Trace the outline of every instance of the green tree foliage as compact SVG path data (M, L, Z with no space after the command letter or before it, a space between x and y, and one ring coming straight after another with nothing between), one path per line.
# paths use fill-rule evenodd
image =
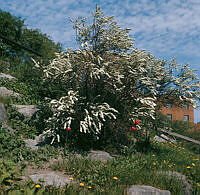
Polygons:
M27 28L23 30L23 37L22 44L26 45L28 48L32 48L35 51L42 55L42 59L43 63L48 63L54 56L55 58L55 52L57 52L61 50L61 48L59 44L55 44L46 34L42 34L39 30L31 29L27 29ZM29 53L27 53L28 57L36 57L36 55Z
M22 33L22 29L24 25L24 21L19 18L13 16L7 12L0 11L0 31L1 35L2 35L9 38L14 41L19 41L21 37ZM15 51L17 54L19 51L21 49L13 45L7 45L5 41L1 39L0 45L1 51L1 56L3 55L7 56L11 55L11 53Z
M69 50L56 54L56 58L47 66L37 63L35 64L42 69L44 74L44 80L50 83L59 83L61 91L57 98L49 101L49 106L52 112L52 116L47 121L47 129L44 133L55 140L60 141L64 141L70 134L72 138L78 136L80 140L85 134L87 139L91 136L97 139L114 138L116 133L120 133L128 132L131 125L136 125L136 128L140 135L147 135L154 129L156 108L158 110L159 104L167 98L174 97L174 100L180 99L180 102L191 101L191 97L198 98L200 97L199 83L198 79L188 66L179 67L174 61L168 64L141 50L134 48L133 41L128 35L129 29L123 29L118 26L113 17L105 17L98 6L92 20L92 24L87 24L85 18L80 18L76 20L72 20L76 34L77 40L80 45L80 49L76 50ZM142 122L139 124L135 124L131 123L136 119Z
M41 74L39 70L35 70L31 58L33 58L45 64L55 56L55 52L61 51L61 45L53 42L47 35L42 33L38 30L35 30L27 28L22 19L14 16L7 12L0 10L0 33L3 37L0 37L0 58L1 62L0 71L7 71L15 74L20 79L24 81L32 81L36 78L40 78ZM14 44L3 38L4 37L8 39L17 43L33 50L42 55L42 57L39 57L35 54L30 52Z

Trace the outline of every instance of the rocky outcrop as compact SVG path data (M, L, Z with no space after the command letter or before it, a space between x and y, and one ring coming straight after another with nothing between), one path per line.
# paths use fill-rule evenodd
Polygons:
M27 147L31 148L33 150L37 150L39 147L40 146L42 145L43 138L42 140L41 136L36 136L35 139L28 139L24 140L25 143Z
M22 114L26 117L31 117L39 110L37 106L33 105L16 105L14 104L11 106L15 107L18 112ZM3 128L9 130L7 131L13 132L14 130L10 127L8 126L7 121L8 123L7 114L7 110L5 108L4 104L0 102L0 121L2 124L2 126ZM5 87L1 86L3 87L0 87L0 98L4 99L5 98L10 98L14 97L18 98L22 97L22 95L13 91L14 90L10 90ZM16 80L16 78L10 75L2 73L0 73L0 79L3 79Z
M191 185L188 181L186 176L178 172L174 171L161 171L157 173L159 174L166 175L170 176L174 178L175 177L179 180L180 180L183 186L184 195L188 195L192 194L192 187Z
M11 79L9 80L13 79L17 79L16 78L10 75L2 73L0 73L0 78Z
M165 190L161 190L153 187L152 186L138 185L132 185L129 189L128 187L127 194L130 195L171 195L170 191Z
M8 131L13 133L14 131L12 128L7 125L7 113L3 103L0 103L0 123L2 123L2 128L7 129L5 130L9 130Z
M8 127L7 123L3 123L2 125L2 129L3 128L10 132L10 133L14 134L15 130L9 126Z
M37 106L35 105L20 105L12 104L12 106L16 108L18 112L22 114L26 117L31 117L39 110Z
M6 88L7 87L0 87L0 97L19 97L22 95L20 94L15 92Z
M75 183L74 182L70 180L68 176L60 175L57 174L53 172L49 172L51 173L36 174L30 175L26 177L21 178L23 179L27 179L29 178L35 183L39 183L45 186L49 186L50 185L58 187L61 187L71 183Z
M154 138L154 140L161 143L171 142L172 143L176 143L176 140L172 139L167 136L163 134L162 134L158 136L156 135Z
M104 162L109 161L107 160L112 160L113 158L110 154L104 151L99 151L91 150L88 155L88 159L89 158L92 160L98 160Z
M7 117L6 110L3 103L0 103L0 121L1 123L5 123L7 121Z

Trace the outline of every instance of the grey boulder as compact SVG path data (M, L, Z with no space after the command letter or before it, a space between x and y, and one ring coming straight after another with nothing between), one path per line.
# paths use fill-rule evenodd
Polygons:
M39 183L45 186L52 185L52 186L61 187L71 183L75 183L69 179L69 177L63 175L59 175L53 172L49 172L51 173L37 174L27 176L35 183Z
M0 103L0 121L1 123L5 123L7 120L6 110L3 103Z
M154 140L158 142L163 143L169 142L176 143L176 140L172 139L167 136L163 134L162 134L159 136L156 135L154 138Z
M12 104L12 106L16 108L18 112L22 114L26 117L31 117L39 110L37 106L35 105L20 105Z
M12 80L10 79L16 79L16 78L10 75L2 73L0 73L0 78L4 78Z
M13 134L14 134L15 130L9 126L7 125L9 124L3 123L2 126L2 128L6 129L7 131Z
M27 147L31 148L33 150L37 150L42 144L44 140L43 139L41 135L39 136L37 136L33 139L25 139L24 141Z
M175 177L179 180L180 180L183 186L184 195L188 195L192 194L192 187L190 183L188 181L186 176L178 172L174 171L159 171L161 172L157 172L159 173L157 174L168 175L174 178Z
M20 97L21 95L20 94L8 89L5 87L0 87L0 97L12 97L10 96L16 97Z
M88 159L89 158L93 160L98 160L104 162L109 161L107 160L112 160L113 158L110 154L104 151L99 151L91 150L88 155Z
M127 194L130 195L171 195L170 191L165 190L161 190L153 187L152 186L138 185L132 185L129 189L128 187Z
M0 123L2 123L2 128L6 129L7 130L12 133L15 131L9 126L8 127L7 120L7 113L3 103L0 103Z

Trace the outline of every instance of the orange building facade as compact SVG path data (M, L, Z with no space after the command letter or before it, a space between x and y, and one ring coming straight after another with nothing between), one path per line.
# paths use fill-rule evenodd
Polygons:
M176 106L172 104L166 104L165 107L163 107L160 109L161 113L167 116L169 118L167 119L174 120L178 120L187 121L193 123L194 123L194 108L190 105L187 104L181 107Z
M195 129L196 130L200 130L200 123L199 123L195 124L194 130Z

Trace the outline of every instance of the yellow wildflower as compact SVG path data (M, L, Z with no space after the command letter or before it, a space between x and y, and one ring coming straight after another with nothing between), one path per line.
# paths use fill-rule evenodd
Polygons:
M166 164L167 164L167 161L165 160L162 161Z
M195 163L192 163L192 166L195 166Z
M41 185L37 184L36 183L35 188L41 188Z
M156 165L156 162L151 163L154 165Z
M74 180L74 178L72 177L68 178L71 180Z
M78 184L81 186L82 186L86 185L83 183Z
M190 166L185 167L188 169L192 167Z
M154 157L155 157L155 154L151 155Z
M93 187L89 186L86 188L90 189Z
M196 186L200 187L200 182L195 184L198 185Z
M118 177L115 176L111 179L118 180Z
M171 164L169 164L168 167L171 168L174 166Z

